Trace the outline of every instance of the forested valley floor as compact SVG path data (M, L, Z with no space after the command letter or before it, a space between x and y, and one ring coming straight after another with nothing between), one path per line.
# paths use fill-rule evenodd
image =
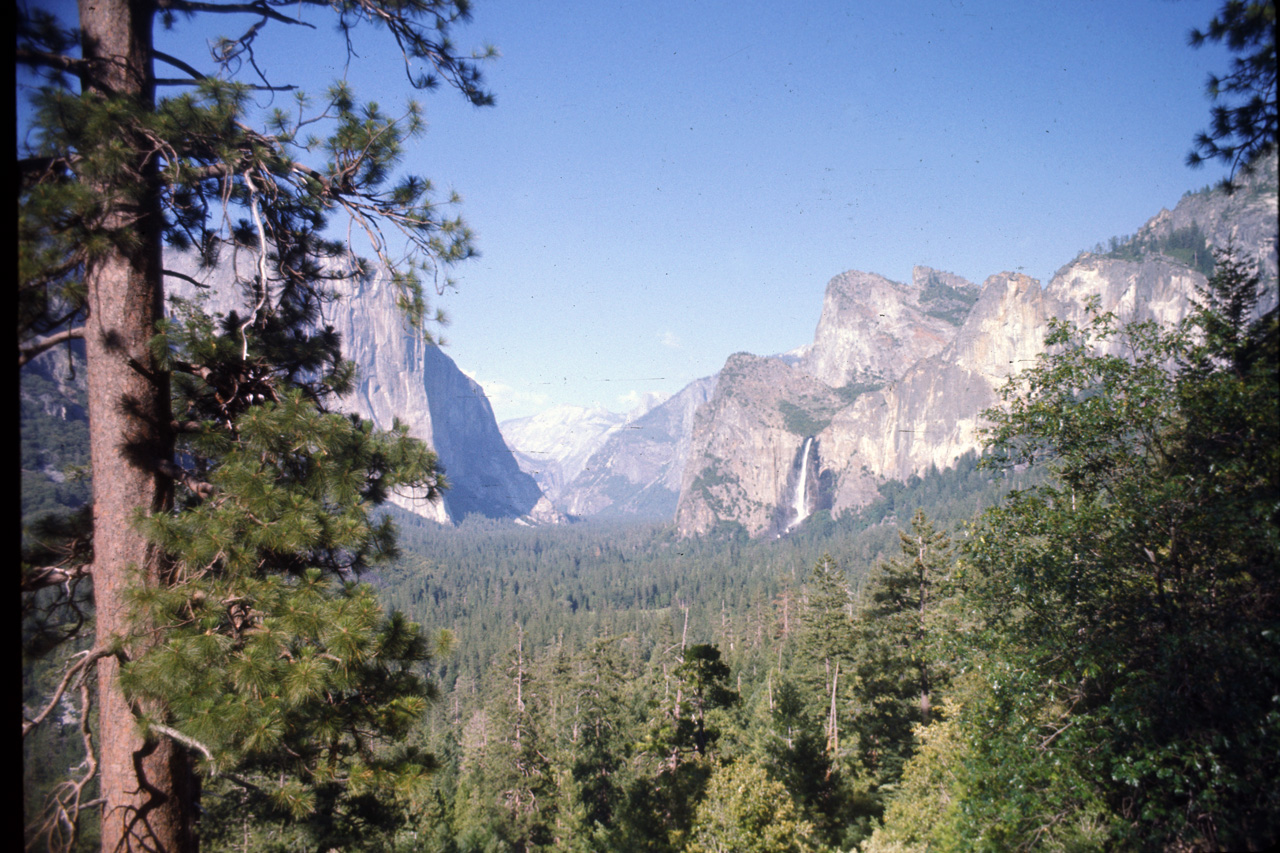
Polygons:
M373 579L385 604L430 629L450 632L432 668L439 694L418 736L442 764L436 778L434 849L682 849L692 843L695 817L716 771L760 775L759 802L719 808L768 809L757 817L790 833L753 848L732 844L728 849L847 849L867 835L882 798L855 760L858 735L844 720L830 721L833 682L839 699L845 695L831 667L843 659L845 685L857 683L851 667L858 602L876 566L901 554L900 530L921 510L939 527L956 530L1013 487L1035 482L1034 474L1005 475L983 470L972 453L952 469L885 485L875 504L838 521L821 512L793 536L754 542L731 528L706 539L678 539L670 524L593 522L534 528L473 518L456 528L443 528L394 509L403 555ZM791 804L776 812L767 790Z

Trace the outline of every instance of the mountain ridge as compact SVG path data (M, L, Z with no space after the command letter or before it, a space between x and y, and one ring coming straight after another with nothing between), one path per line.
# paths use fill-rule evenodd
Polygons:
M997 389L1009 376L1036 362L1052 317L1081 323L1091 298L1125 322L1148 319L1167 325L1186 317L1207 278L1184 259L1149 249L1178 242L1168 238L1199 229L1205 250L1233 245L1241 257L1256 260L1266 285L1257 313L1276 307L1276 172L1274 159L1238 194L1207 193L1186 196L1174 211L1161 211L1138 232L1146 241L1135 259L1085 252L1060 269L1046 285L1019 273L1005 272L988 277L969 306L972 284L918 266L911 288L870 273L842 273L829 282L815 336L797 364L846 401L833 412L814 412L812 435L793 434L788 441L777 430L775 409L796 403L769 358L730 356L725 369L751 366L763 381L722 382L716 396L735 394L733 405L714 398L701 413L676 515L680 535L703 535L725 525L738 525L752 536L777 535L789 528L799 481L816 483L816 494L800 496L800 506L821 506L837 513L856 509L875 498L877 484L952 465L961 455L980 448L981 412L998 402ZM920 305L926 288L951 287L953 300L937 317L921 316ZM815 477L800 479L801 448L810 437L816 450ZM945 319L958 322L951 332L928 319ZM793 461L789 473L778 468L787 457Z

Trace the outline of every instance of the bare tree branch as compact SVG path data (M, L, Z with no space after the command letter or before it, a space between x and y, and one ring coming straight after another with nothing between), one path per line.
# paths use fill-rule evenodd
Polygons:
M111 651L101 649L97 651L86 650L72 656L71 660L80 659L68 667L68 668L45 707L32 720L23 719L22 735L24 736L44 721L61 700L65 692L72 682L78 680L83 680L83 675L97 660L112 655Z
M66 781L57 786L50 795L44 819L36 828L36 834L45 837L47 849L52 853L68 853L75 848L79 825L78 816L81 811L99 806L105 801L101 797L85 802L81 800L86 787L98 776L98 761L94 751L92 731L90 724L92 694L89 679L80 678L79 682L80 704L80 731L86 758L82 766L86 769L80 778Z
M206 746L193 738L165 725L158 723L149 723L149 729L168 737L189 748L195 749L201 753L211 763L214 759L212 751Z
M36 356L61 343L74 339L83 339L85 331L83 327L76 327L36 339L28 344L20 345L19 350L19 368L29 362Z
M33 592L51 586L60 586L87 577L91 577L93 572L93 565L81 565L71 569L60 566L45 566L33 569L28 572L24 572L21 582L21 592Z
M189 0L161 0L159 8L167 10L191 12L230 13L244 13L257 14L287 24L300 25L313 29L314 25L282 14L269 6L266 2L221 4L201 2L189 2Z

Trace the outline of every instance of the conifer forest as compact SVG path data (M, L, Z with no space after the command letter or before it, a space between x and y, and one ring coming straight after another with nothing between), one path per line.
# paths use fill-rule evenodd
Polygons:
M345 30L375 30L405 62L407 89L491 107L482 54L460 53L450 35L470 18L466 0L253 0L82 1L75 22L20 2L16 62L41 80L17 162L22 505L23 826L27 851L582 853L1267 850L1280 840L1280 318L1259 299L1277 284L1230 247L1210 247L1201 231L1112 243L1111 253L1164 253L1207 277L1181 324L1125 323L1095 304L1080 322L1052 321L1043 355L1010 378L984 417L983 448L945 469L880 483L875 498L855 511L817 510L780 538L754 540L732 524L686 539L669 522L598 520L535 527L471 516L452 526L427 521L390 503L397 492L432 501L450 486L436 454L401 424L384 431L337 405L358 379L340 338L317 321L326 303L368 264L389 269L415 334L435 334L430 291L476 252L472 231L427 177L403 174L403 149L425 126L418 109L392 116L343 85L305 97L253 47L260 29L297 27L304 9ZM1274 4L1228 1L1197 39L1228 45L1237 57L1191 158L1227 162L1237 177L1276 148ZM180 250L208 268L234 259L248 313L216 313L199 291L175 300L165 256ZM153 29L183 20L249 12L258 22L205 57L174 57L156 49ZM263 117L253 103L265 86L292 106ZM334 264L352 248L335 234L359 234L361 264Z

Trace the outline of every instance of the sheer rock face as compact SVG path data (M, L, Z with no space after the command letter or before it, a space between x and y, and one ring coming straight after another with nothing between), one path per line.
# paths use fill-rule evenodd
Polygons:
M1052 317L1083 323L1091 299L1124 322L1152 320L1168 327L1188 316L1206 277L1171 258L1151 253L1136 262L1085 253L1057 272L1047 287L1021 274L1003 273L987 278L975 300L973 287L960 277L917 266L911 288L868 273L846 272L829 283L814 341L794 359L799 369L790 371L780 359L731 356L714 399L699 412L676 518L681 535L704 534L726 523L740 523L752 536L775 530L788 497L787 463L793 466L806 435L780 427L776 412L788 404L804 409L816 427L818 505L837 513L864 505L876 496L877 483L952 465L962 454L981 447L982 412L998 403L997 391L1009 377L1036 363ZM1264 286L1256 312L1260 316L1280 303L1276 280L1276 172L1274 158L1236 194L1202 193L1186 196L1174 211L1161 211L1138 234L1159 237L1197 225L1213 248L1234 244L1239 257L1258 260ZM1121 341L1110 348L1122 355Z
M905 367L941 350L954 335L957 326L937 312L929 313L929 304L920 300L926 289L896 283L876 274L852 271L834 277L828 284L813 343L801 363L805 371L833 388L859 383L882 381L900 376Z
M428 519L448 524L475 512L491 518L520 518L534 512L542 523L560 519L548 506L538 507L543 495L532 477L520 470L503 440L483 389L459 370L445 353L410 329L396 303L396 290L385 270L375 269L370 275L335 285L342 297L328 306L321 323L332 326L342 339L344 356L358 365L357 387L341 401L341 409L371 420L379 429L389 429L397 419L408 426L410 434L426 442L438 455L450 485L442 501L433 503L411 495L393 495L393 502ZM213 271L197 271L193 259L183 256L166 259L180 271L211 284L209 310L226 313L234 309L245 315L244 301L237 288L228 284L233 278L227 264ZM175 279L169 279L169 291L188 296L195 291Z
M661 404L612 430L561 493L558 506L569 515L611 517L625 516L670 519L675 513L692 441L695 413L715 392L717 377L707 377L693 382Z
M788 503L797 446L819 431L844 402L837 391L779 359L741 353L731 356L720 373L714 396L696 412L691 440L692 446L683 478L675 523L681 535L705 533L723 521L741 524L752 537L778 528L778 508Z
M980 297L953 341L943 351L917 362L897 382L863 396L833 418L831 425L820 436L835 485L832 503L834 513L857 507L875 496L874 483L889 479L904 479L932 467L947 468L963 454L979 446L980 413L997 402L995 391L1008 376L1031 364L1042 347L1053 305L1035 279L1007 272L987 279Z

